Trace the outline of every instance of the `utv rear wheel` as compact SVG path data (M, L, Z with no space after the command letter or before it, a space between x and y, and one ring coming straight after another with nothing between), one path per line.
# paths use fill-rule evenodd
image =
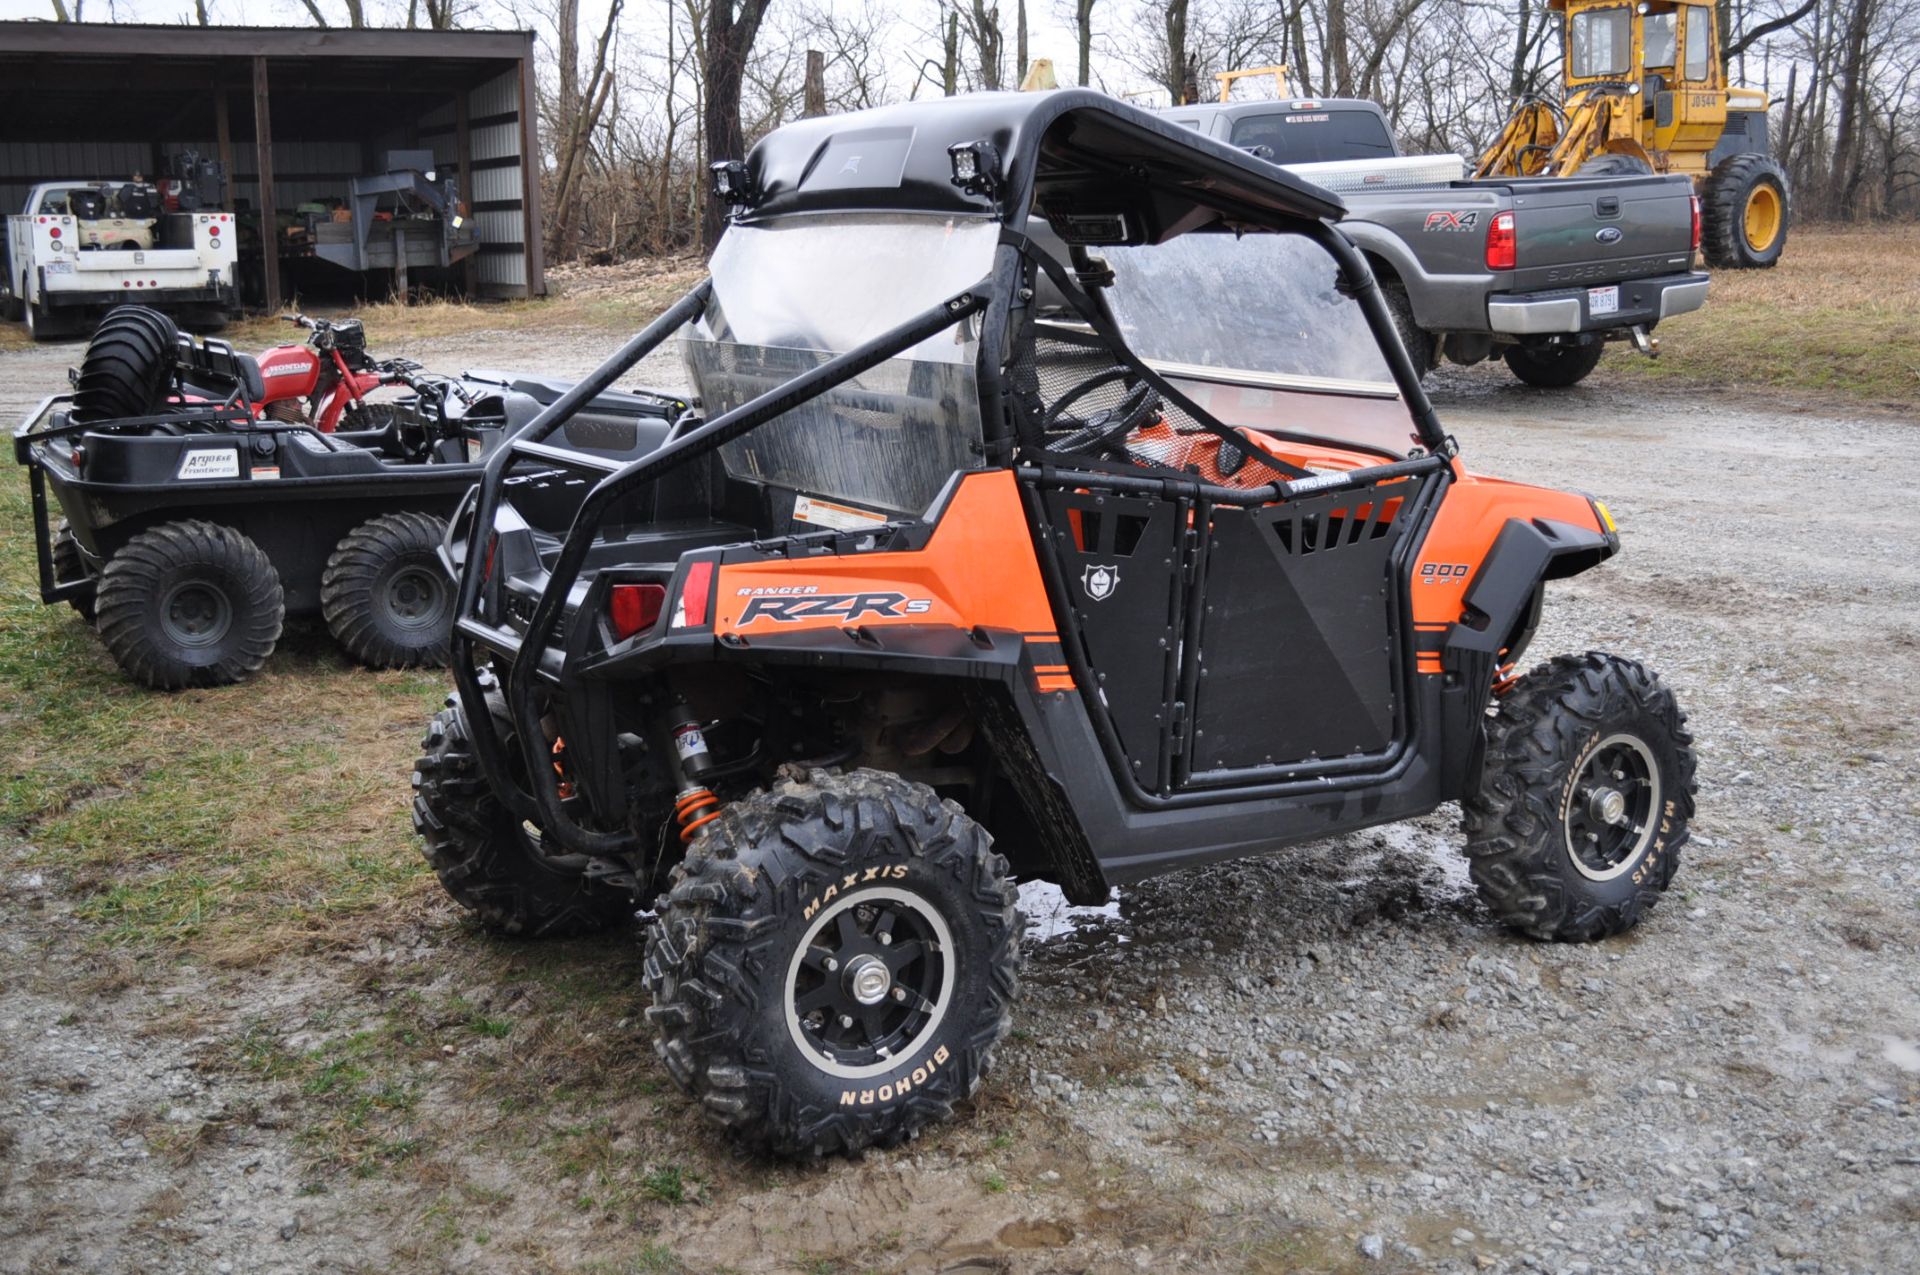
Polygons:
M1502 698L1489 726L1481 790L1464 805L1470 870L1481 897L1506 924L1538 938L1580 942L1614 936L1632 927L1655 905L1677 868L1693 810L1695 759L1685 717L1670 690L1643 665L1611 655L1559 656L1527 674Z
M333 637L359 662L378 669L444 665L448 654L453 592L436 552L445 531L445 522L429 515L411 512L382 515L366 521L343 538L329 559L321 583L321 609Z
M430 721L412 777L414 829L423 839L423 853L446 892L490 931L507 936L563 938L596 932L629 919L634 911L630 897L612 888L592 884L582 873L544 856L539 834L495 798L474 752L469 721L457 695L448 697L447 706Z
M55 525L52 543L52 565L55 583L64 584L88 578L91 572L77 540L68 523L63 519ZM90 626L95 623L95 595L90 591L68 598L68 605Z
M1505 362L1516 377L1528 385L1541 388L1566 388L1578 383L1594 370L1604 351L1604 343L1596 341L1585 345L1508 346L1503 355Z
M676 1083L701 1102L706 1114L748 1144L798 1158L897 1144L951 1113L954 1104L974 1093L1010 1023L1010 1006L1017 993L1020 925L1005 859L992 850L989 836L954 804L919 784L869 769L842 774L793 768L767 790L733 803L703 831L678 869L648 937L644 969L661 1056Z
M106 315L90 340L77 378L72 403L75 420L100 421L150 415L164 405L179 330L168 316L145 306L118 306Z
M118 664L132 679L159 690L233 684L259 671L273 650L283 627L284 600L281 582L269 559L249 538L230 528L198 520L163 524L136 536L112 556L102 572L95 597L99 635Z

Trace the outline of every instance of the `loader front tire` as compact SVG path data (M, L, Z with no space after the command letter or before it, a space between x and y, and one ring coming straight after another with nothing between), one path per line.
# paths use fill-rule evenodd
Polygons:
M1717 268L1738 269L1770 268L1778 262L1788 235L1791 218L1791 203L1786 172L1771 157L1757 153L1742 153L1723 159L1706 178L1701 188L1702 248L1708 264Z

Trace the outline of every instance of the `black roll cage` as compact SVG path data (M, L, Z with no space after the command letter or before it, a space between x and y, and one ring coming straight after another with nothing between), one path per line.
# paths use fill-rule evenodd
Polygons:
M1006 230L989 275L892 329L681 435L640 459L623 463L547 444L547 438L705 307L713 287L706 278L497 449L486 465L476 491L451 636L451 667L462 698L471 707L486 703L473 657L476 642L513 658L503 690L513 731L520 740L542 739L538 694L549 644L612 502L747 433L972 315L984 313L975 369L988 456L1008 456L1017 446L1003 366L1025 272L1024 260L1038 254L1025 240L1026 200L1004 218ZM1237 490L1175 475L1131 477L1101 471L1046 467L1047 478L1236 506L1254 506L1442 468L1456 451L1426 396L1365 258L1333 222L1276 216L1270 229L1307 236L1334 258L1346 290L1360 306L1427 453L1391 464ZM600 475L578 509L522 638L480 620L476 607L487 557L480 544L494 526L508 468L517 457L545 461L562 469ZM580 824L565 808L556 777L545 765L527 765L531 794L516 781L504 747L492 730L472 731L477 758L494 792L519 818L531 820L572 856L604 857L637 853L644 848L632 831L599 831ZM1042 471L1029 465L1017 471L1036 478Z

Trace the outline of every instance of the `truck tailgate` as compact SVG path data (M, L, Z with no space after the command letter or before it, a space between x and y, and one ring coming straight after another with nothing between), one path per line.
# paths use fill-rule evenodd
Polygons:
M1517 267L1508 286L1519 291L1618 281L1689 269L1692 249L1692 183L1687 177L1671 176L1522 179L1499 182L1511 193L1517 243Z

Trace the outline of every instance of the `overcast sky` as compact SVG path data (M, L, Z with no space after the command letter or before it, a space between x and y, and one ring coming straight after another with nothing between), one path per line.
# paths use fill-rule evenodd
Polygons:
M890 80L903 96L913 79L914 45L922 56L937 54L937 44L916 34L934 29L936 5L930 0L907 0L903 3L875 4L894 15ZM1029 0L1029 56L1052 58L1063 84L1075 76L1077 54L1070 16L1064 23L1053 11L1053 0ZM180 24L192 21L192 0L84 0L85 20ZM311 21L299 0L210 0L211 13L218 24L311 26ZM514 11L533 12L539 0L514 5L511 0L478 0L474 15L463 22L463 26L520 29L529 23L515 20ZM664 31L662 15L669 0L627 0L623 27L632 41ZM1143 87L1140 76L1096 51L1094 62L1096 83L1118 93ZM0 19L47 19L54 12L50 0L0 0ZM368 0L369 12L393 14L395 26L404 20L405 0ZM1013 0L1003 0L1008 62L1014 58ZM1104 0L1102 19L1130 11L1134 0ZM319 0L323 11L345 21L342 0ZM603 0L582 0L590 23L605 12ZM777 21L783 7L780 0L773 0L772 20Z

